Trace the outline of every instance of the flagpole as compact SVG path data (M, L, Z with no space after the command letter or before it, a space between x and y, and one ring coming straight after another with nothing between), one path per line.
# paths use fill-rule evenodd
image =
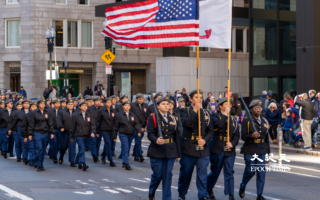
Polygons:
M200 101L199 86L199 44L197 47L197 95L198 101ZM198 131L199 135L198 138L200 141L201 137L201 131L200 116L200 109L198 112ZM204 148L202 146L201 148L198 144L198 149L201 150Z
M231 47L228 52L228 83L227 98L227 104L229 108L230 105L230 77L231 61ZM228 112L227 130L227 142L229 142L230 141L229 137L230 133L230 112Z

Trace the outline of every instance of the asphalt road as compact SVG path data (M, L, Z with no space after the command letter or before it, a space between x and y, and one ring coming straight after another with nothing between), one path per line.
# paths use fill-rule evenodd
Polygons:
M39 200L54 199L75 199L80 200L85 199L130 200L144 200L148 199L148 188L152 171L147 157L144 163L134 162L132 156L130 156L130 164L133 169L132 171L126 171L121 167L122 159L113 158L118 167L112 168L108 164L93 163L91 155L88 151L86 156L89 167L88 171L84 172L76 168L71 168L68 162L64 161L63 165L55 164L46 156L44 165L46 172L38 172L32 167L26 166L22 163L17 163L15 158L5 160L2 156L0 159L0 199L18 199L28 200L35 199ZM284 165L291 167L289 172L267 172L264 193L265 199L294 199L298 200L302 199L315 200L320 199L320 157L297 154L287 153L286 158L290 160L290 164L283 160ZM244 162L243 157L239 152L238 147L235 165L235 198L239 200L238 191L244 169ZM177 188L180 163L175 163L173 172L172 199L177 199L178 195ZM244 199L256 199L256 176L247 185L246 195ZM223 172L220 176L214 191L217 199L229 199L224 195L223 180ZM197 190L195 184L195 170L193 176L187 197L188 200L197 200ZM149 142L144 139L143 146L144 154L146 154ZM161 183L156 195L156 199L161 199ZM118 142L116 148L116 154L119 155L120 151L120 143ZM274 152L274 158L278 158L278 152ZM64 159L67 160L67 154Z

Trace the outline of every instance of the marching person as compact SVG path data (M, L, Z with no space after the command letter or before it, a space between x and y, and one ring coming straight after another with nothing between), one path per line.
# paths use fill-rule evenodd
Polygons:
M30 104L30 109L28 112L25 110L24 110L26 114L24 115L21 127L21 133L24 140L25 142L27 139L28 150L29 155L28 160L29 166L37 168L38 160L36 157L36 154L35 149L36 151L35 144L35 140L34 140L32 135L29 135L28 129L30 124L30 120L31 112L37 109L37 101L31 101Z
M91 115L92 117L93 122L96 123L97 121L98 111L99 111L101 107L100 108L101 97L99 96L94 96L93 99L94 103L93 105L88 107L87 112L87 113ZM101 137L102 137L99 132L96 132L96 134L95 138L91 138L91 145L96 145L96 153L92 155L95 163L96 162L100 160L98 159L101 142Z
M53 119L53 123L55 135L55 137L48 142L50 142L49 157L53 159L53 163L56 164L58 163L57 157L58 149L59 151L58 146L60 133L59 128L57 122L58 114L60 110L61 103L59 98L57 98L52 101L53 105L54 103L54 108L50 110Z
M270 161L266 161L266 154L270 153L269 135L268 134L269 128L269 124L267 120L261 116L262 106L262 100L252 100L249 107L257 132L254 132L251 122L248 117L245 117L242 124L243 124L241 132L241 138L244 142L240 153L244 155L245 164L245 168L241 184L240 183L239 196L244 199L246 186L247 184L255 174L256 171L257 175L256 183L257 189L257 200L266 200L262 195L265 181L265 175L266 173L265 168L265 164ZM252 170L252 168L258 167L263 168L262 170Z
M57 126L60 133L59 149L60 153L59 162L60 165L63 164L63 158L66 151L68 149L69 160L71 168L72 167L76 167L75 160L76 143L71 141L70 139L70 135L72 123L72 117L75 112L74 113L73 106L73 99L69 99L67 102L67 109L60 109L57 118Z
M109 162L111 167L115 167L116 165L113 161L111 147L112 149L112 141L116 142L116 139L113 139L112 134L116 114L114 109L111 109L111 98L109 98L105 100L105 107L101 108L98 113L97 120L97 132L101 132L101 138L103 135L104 143L104 151L102 154L102 164L106 164L106 159L105 157L107 156Z
M45 108L45 109L49 109L48 110L52 109L51 106L51 101L52 99L51 98L47 98L45 101L45 105L46 103ZM39 102L38 101L38 103L39 103Z
M142 139L144 136L145 128L143 127L146 127L145 118L145 114L147 110L148 106L145 102L144 104L144 95L140 93L136 94L136 101L135 103L131 103L131 107L130 112L134 113L136 115L141 127L142 132L140 137L137 134L137 132L135 132L134 137L135 143L133 152L134 160L134 161L138 161L143 162L144 160L142 153L142 146L141 148L142 143ZM131 143L129 146L129 150L131 145Z
M34 136L36 151L36 156L39 160L37 165L38 167L37 172L44 171L46 170L43 166L46 144L48 144L49 136L50 133L50 139L54 139L53 119L51 112L49 110L45 109L45 100L43 97L38 99L38 108L32 112L31 111L29 130L29 135L30 135Z
M111 96L112 97L112 101L111 110L112 108L115 112L115 114L117 114L116 109L117 100L115 95ZM112 144L111 151L113 157L116 157L115 152L116 141L112 140Z
M126 95L122 95L120 99L121 103L120 104L116 106L116 112L118 113L124 110L123 109L122 103L129 101L128 100L128 96Z
M196 167L197 173L197 179L196 184L198 191L198 199L202 200L210 198L207 189L207 170L209 163L209 159L210 151L208 145L212 137L213 133L213 125L210 119L210 113L206 109L202 109L202 103L203 99L202 90L200 90L200 100L198 100L197 90L190 91L190 99L191 103L190 108L186 108L181 110L180 115L183 127L183 132L181 138L181 142L182 154L180 162L180 172L178 186L179 200L184 200L189 188L191 180L194 167ZM201 133L200 134L201 138L199 138L198 111L200 112Z
M85 101L83 101L79 103L80 112L77 112L73 115L72 122L70 137L71 142L75 142L77 143L79 148L79 152L76 157L76 162L74 163L78 165L78 169L83 169L81 170L86 171L89 167L90 166L86 165L85 156L85 149L86 149L85 145L86 141L90 139L95 137L96 129L95 123L93 122L92 117L88 112L87 114L87 105ZM96 152L95 147L95 145L92 146L93 150L92 152Z
M117 134L119 131L119 136L121 143L121 155L123 162L122 167L126 169L127 170L132 170L131 166L129 164L128 158L130 149L129 148L132 141L133 140L135 131L140 138L141 136L141 132L142 132L140 124L137 117L134 113L130 112L130 103L131 102L127 101L122 103L123 107L123 111L119 112L116 116L114 125L113 130L113 139L117 139Z
M3 98L3 99L0 100L0 118L1 116L1 110L5 109L5 105L4 94L2 94ZM2 137L2 131L0 127L0 147L1 155L3 155L2 146L2 140L3 142Z
M12 99L8 99L5 101L6 107L0 111L0 123L2 142L2 154L6 160L7 156L8 148L9 137L11 134L12 133L7 133L7 128L10 121L10 116L12 113L13 105L13 101Z
M223 167L224 179L224 191L225 195L229 195L229 200L234 200L234 166L236 151L236 147L238 143L240 137L238 124L236 118L230 115L229 122L229 143L227 140L228 113L230 113L230 106L228 106L227 98L221 98L218 103L218 112L211 115L211 119L213 123L214 129L214 134L212 139L209 144L210 151L210 155L211 171L208 175L207 186L207 190L209 194L209 199L215 200L213 189Z
M61 98L60 103L61 103L60 110L62 109L62 110L66 109L66 99L65 98Z
M148 137L151 143L149 146L147 156L150 157L150 164L153 171L149 188L149 200L154 200L155 193L161 181L162 181L162 200L171 200L172 171L174 164L175 160L178 161L181 159L181 154L180 137L181 133L180 124L176 117L172 115L168 112L169 109L168 102L165 97L162 97L157 100L156 104L159 111L159 118L158 120L159 124L157 124L156 118L154 114L150 115L148 121L147 127ZM157 125L161 127L163 137L160 136Z

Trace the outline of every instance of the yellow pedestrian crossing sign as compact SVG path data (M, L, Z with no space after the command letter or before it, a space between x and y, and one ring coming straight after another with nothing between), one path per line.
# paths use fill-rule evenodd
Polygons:
M101 57L102 60L109 65L112 63L112 62L116 57L109 49L105 51L105 52Z

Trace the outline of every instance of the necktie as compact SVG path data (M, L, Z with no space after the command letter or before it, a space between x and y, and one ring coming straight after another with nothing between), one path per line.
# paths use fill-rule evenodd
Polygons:
M58 114L58 110L56 110L56 118Z
M42 116L43 115L43 111L41 111Z
M141 113L143 113L143 108L140 103L139 105Z
M85 113L81 114L83 115L83 118L85 122Z
M10 117L11 114L11 110L8 110L9 114Z
M163 117L166 122L167 123L168 123L168 119L167 119L166 115L163 115Z
M129 113L126 113L128 121L129 121Z
M72 117L72 111L70 111L70 117Z
M108 108L108 114L110 117L110 110Z

